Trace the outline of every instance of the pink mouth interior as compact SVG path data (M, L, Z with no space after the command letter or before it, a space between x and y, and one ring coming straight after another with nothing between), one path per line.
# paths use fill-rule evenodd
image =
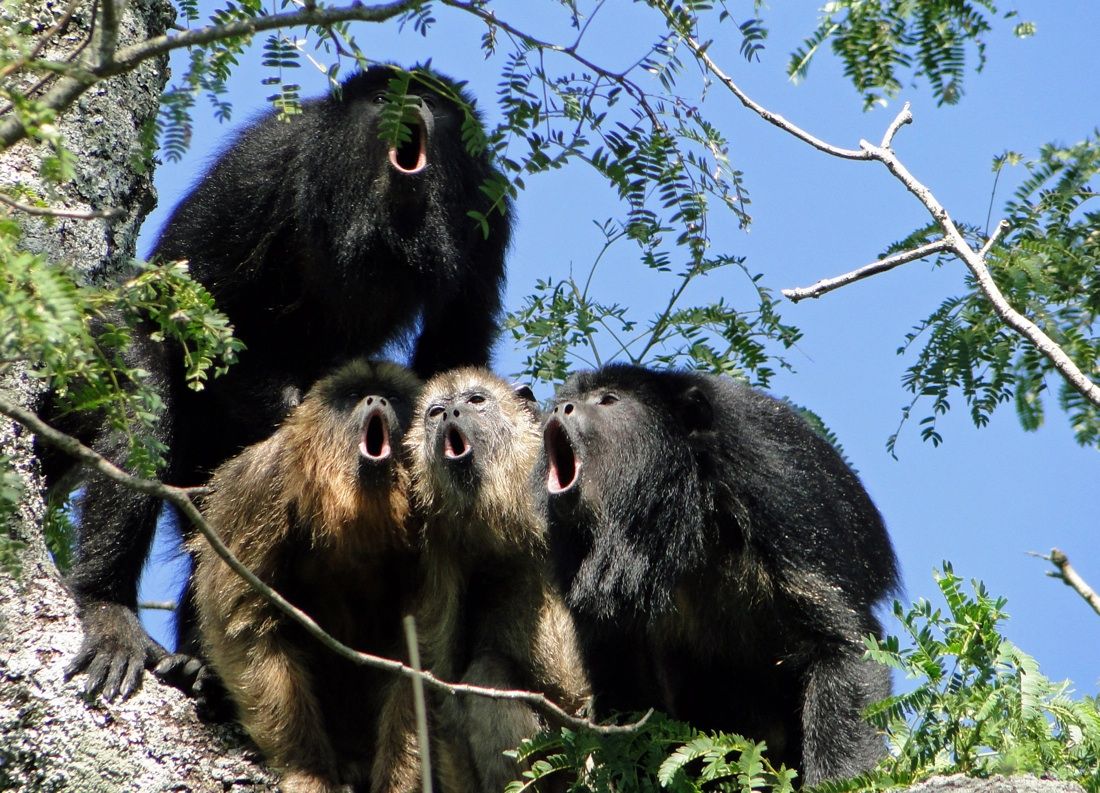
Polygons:
M444 455L450 459L460 459L472 453L472 448L463 433L456 426L452 425L446 431L444 442Z
M427 165L426 142L426 136L423 124L414 121L410 126L412 134L410 140L390 149L389 154L389 159L394 168L400 172L407 174L414 174L423 170Z
M387 424L380 410L376 410L369 415L363 426L359 450L360 454L364 457L371 460L380 461L387 459L391 456L392 452Z
M544 436L544 445L549 459L547 489L549 493L556 494L568 491L577 483L581 465L560 422L553 420L547 425Z

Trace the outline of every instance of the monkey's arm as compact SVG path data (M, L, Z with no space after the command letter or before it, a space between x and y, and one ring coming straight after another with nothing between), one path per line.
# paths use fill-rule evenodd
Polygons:
M465 277L455 290L424 310L423 325L410 367L425 380L438 372L464 365L488 366L492 347L498 335L503 281L503 248L507 243L507 228L503 225L493 228L488 239L473 247L463 266Z

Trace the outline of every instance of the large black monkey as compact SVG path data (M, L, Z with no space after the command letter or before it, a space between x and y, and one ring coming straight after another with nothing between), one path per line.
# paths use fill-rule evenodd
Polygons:
M571 377L557 394L543 433L545 451L535 475L546 505L554 570L574 616L599 715L655 707L701 728L736 732L768 743L771 760L799 768L805 783L848 776L870 768L884 753L884 742L859 716L865 706L890 694L889 670L863 659L863 636L882 631L872 608L897 586L896 561L882 519L858 479L834 449L785 404L729 379L700 374L615 365Z
M462 140L463 113L455 102L427 86L440 84L471 102L458 84L437 74L410 81L410 142L391 149L378 135L388 83L399 71L380 65L346 79L339 94L304 102L301 113L286 122L269 113L242 131L170 217L152 255L166 260L189 259L192 275L210 290L247 346L236 366L198 393L185 388L179 353L138 337L131 362L151 372L167 407L158 432L169 450L165 480L183 486L201 484L218 464L268 435L314 381L345 358L377 353L383 346L421 328L410 365L422 378L460 364L486 364L498 327L505 252L510 236L510 204L493 207L478 187L496 173L487 154L469 155ZM165 653L142 629L135 614L137 581L154 532L159 502L98 478L89 482L81 502L77 558L70 580L79 604L86 639L68 673L87 669L86 691L111 697L136 690L143 667L164 660ZM117 461L125 458L125 439L103 426L92 441L96 450ZM473 209L489 217L488 235L466 214ZM186 634L194 618L187 599L180 622Z

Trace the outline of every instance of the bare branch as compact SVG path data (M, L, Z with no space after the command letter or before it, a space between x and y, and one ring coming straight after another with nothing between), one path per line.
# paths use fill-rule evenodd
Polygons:
M826 293L855 282L892 269L902 264L921 259L933 254L951 250L951 245L943 238L914 249L889 256L840 276L820 280L808 287L781 290L782 294L794 303L806 298L817 298Z
M1002 234L1009 228L1009 224L1007 220L1001 220L990 235L980 250L979 255L984 259Z
M114 219L123 217L125 214L121 209L111 208L100 210L90 210L85 212L49 207L38 207L21 203L0 192L0 203L18 211L32 215L84 220L103 219Z
M1100 597L1076 571L1070 564L1067 555L1057 548L1053 548L1048 555L1034 553L1030 554L1049 561L1057 568L1057 572L1048 571L1047 575L1060 580L1073 589L1089 604L1096 613L1100 616Z
M913 122L913 117L910 110L910 103L906 101L898 115L890 125L884 134L880 147L885 149L891 147L893 138L902 126Z
M493 699L526 702L557 723L602 734L615 734L635 731L647 721L652 710L635 723L624 725L599 725L589 720L572 715L540 693L521 690L496 689L466 684L457 684L441 681L430 672L417 670L398 661L356 651L342 644L322 629L313 619L255 576L253 572L241 563L202 516L185 489L130 475L75 438L59 431L45 423L37 415L0 394L0 414L7 416L33 432L42 440L73 457L86 466L106 477L128 488L169 501L206 539L221 558L266 600L301 626L308 633L339 656L354 663L400 674L411 679L419 679L434 689L450 695L469 694Z
M704 64L709 72L720 82L747 108L758 115L764 120L819 150L840 158L856 160L868 160L872 159L868 152L834 146L819 139L791 122L781 115L771 112L753 100L709 57L704 46L691 36L681 32L681 37L698 60ZM674 18L669 5L663 0L656 0L653 5L665 15L667 21L672 23ZM893 125L901 126L896 118Z

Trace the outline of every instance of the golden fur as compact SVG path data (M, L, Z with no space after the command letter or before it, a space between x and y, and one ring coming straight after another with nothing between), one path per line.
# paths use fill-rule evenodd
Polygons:
M410 517L409 474L399 447L372 480L361 479L359 444L362 431L355 413L369 394L387 396L393 406L404 400L404 420L422 384L399 365L361 361L353 361L318 383L275 433L217 469L211 481L213 492L203 504L206 518L241 562L315 619L325 630L353 648L377 654L404 657L399 624L417 584L416 531ZM350 782L359 790L406 790L416 785L417 775L408 685L389 675L345 662L284 617L219 559L200 535L190 544L195 556L194 582L204 649L234 702L241 722L268 759L284 772L283 790L325 793ZM392 422L395 441L401 429L395 413Z
M589 692L576 646L571 618L548 577L544 524L533 506L529 475L541 446L540 420L534 407L517 396L505 382L483 369L466 368L440 374L428 382L420 396L406 443L411 459L413 504L423 516L423 585L416 612L423 661L440 679L492 687L539 690L570 712L582 708ZM474 697L434 697L432 704L433 759L442 793L499 792L507 781L518 777L520 769L502 754L546 725L529 705ZM463 427L475 458L472 475L463 475L441 454L440 438L445 426L427 415L433 410L452 419L456 407L462 412ZM483 398L476 404L468 399L475 394Z

